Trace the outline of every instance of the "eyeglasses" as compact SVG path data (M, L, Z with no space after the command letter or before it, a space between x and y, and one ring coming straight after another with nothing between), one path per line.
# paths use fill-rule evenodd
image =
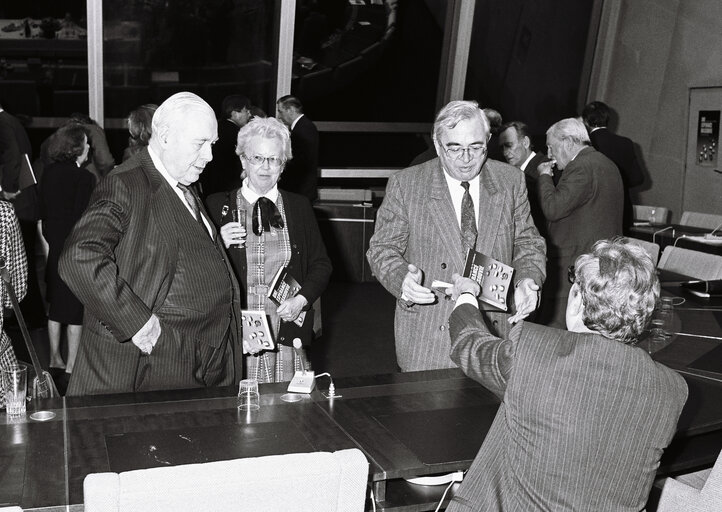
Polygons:
M570 265L567 270L567 274L568 280L570 284L574 284L575 282L576 277L575 272L575 267L574 265Z
M487 149L486 145L482 144L473 144L465 148L457 145L443 148L447 156L457 159L463 158L464 153L468 153L469 158L475 158L480 156L485 153L486 153Z
M269 167L273 168L277 168L281 166L285 163L285 159L273 156L269 157L265 157L260 155L254 155L250 156L248 155L244 155L247 160L251 163L256 166L263 166L264 162L268 162Z

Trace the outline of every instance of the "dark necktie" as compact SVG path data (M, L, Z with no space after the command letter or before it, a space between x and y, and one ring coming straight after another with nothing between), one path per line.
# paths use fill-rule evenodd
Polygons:
M256 202L253 209L252 218L252 230L255 235L260 236L264 231L269 232L271 227L278 229L283 229L284 223L281 214L273 201L265 197L260 197Z
M198 200L193 192L186 186L178 182L177 186L182 192L186 201L190 207L193 214L197 222L198 222L205 233L210 236L210 235L203 221L202 214L201 216Z
M475 215L473 202L469 190L470 183L462 180L461 185L465 191L462 199L461 208L461 230L462 240L466 247L474 250L476 242L477 236L476 216Z

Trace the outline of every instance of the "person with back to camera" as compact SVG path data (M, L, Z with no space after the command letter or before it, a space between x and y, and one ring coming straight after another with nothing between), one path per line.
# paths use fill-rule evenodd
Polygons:
M81 166L87 158L90 149L86 129L83 125L73 123L62 127L49 139L48 156L53 163L45 167L43 181L40 189L41 203L42 232L49 246L48 258L45 275L49 307L48 320L48 334L50 346L50 369L65 369L65 375L58 379L60 389L65 388L73 369L82 331L83 305L67 286L58 273L58 263L66 239L86 208L95 185L95 177ZM67 363L63 361L60 351L61 326L65 324L68 349Z
M465 373L499 397L501 404L489 432L446 511L551 511L640 512L645 506L663 452L672 440L687 394L686 382L678 373L653 360L637 343L651 318L661 290L654 263L642 248L624 239L599 240L589 252L578 257L568 273L573 283L566 306L567 331L519 321L504 338L493 335L477 308L478 285L470 279L454 276L452 294L457 303L449 319L452 343L451 357Z
M152 128L152 119L153 115L157 109L157 105L153 104L145 104L130 112L127 121L127 125L129 134L128 143L128 147L123 151L122 161L125 161L148 145L151 136Z
M213 194L207 198L208 209L221 234L240 283L245 290L245 305L250 309L265 310L276 344L274 351L264 351L246 356L246 375L262 382L290 381L300 364L292 347L293 340L299 337L305 347L312 341L314 312L311 306L326 288L332 269L311 205L304 196L279 189L277 184L292 153L289 129L276 119L256 117L239 130L236 151L243 165L245 177L240 188L228 192ZM277 271L285 266L302 287L295 297L287 299L277 307L267 296L268 287ZM232 222L230 212L238 207L246 211L247 230L238 222ZM306 315L301 327L294 322L303 311Z

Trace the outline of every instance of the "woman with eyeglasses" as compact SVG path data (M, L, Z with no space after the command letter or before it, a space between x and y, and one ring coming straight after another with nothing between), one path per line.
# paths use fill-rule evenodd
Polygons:
M287 162L292 158L290 134L286 126L274 118L256 118L240 129L237 140L236 153L240 158L243 168L241 188L210 195L206 200L209 213L218 227L239 281L245 294L243 309L265 310L275 343L275 349L246 354L246 377L255 378L262 382L277 382L290 381L295 371L301 368L298 354L293 348L293 340L299 338L305 348L312 342L314 313L312 306L326 288L332 269L311 205L304 196L277 189L277 184ZM285 300L278 306L268 297L268 291L275 275L281 268L286 268L288 272L301 286L297 294ZM306 369L310 368L304 351L299 351ZM234 211L241 215L234 221Z

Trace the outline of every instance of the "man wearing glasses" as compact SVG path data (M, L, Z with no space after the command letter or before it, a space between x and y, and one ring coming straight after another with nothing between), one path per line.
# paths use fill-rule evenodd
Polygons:
M537 308L539 297L539 290L545 278L545 243L532 222L523 172L510 165L487 159L487 146L490 136L489 123L483 111L473 101L452 101L440 110L435 121L432 136L439 157L397 173L389 179L384 200L378 212L375 231L367 255L373 272L386 289L396 297L395 334L397 362L402 371L409 371L456 367L449 357L450 341L447 322L454 305L443 293L438 299L430 287L434 280L449 282L453 273L462 274L467 250L471 248L514 267L514 289L509 295L513 316L497 311L484 313L500 336L508 331L510 322L524 318Z

